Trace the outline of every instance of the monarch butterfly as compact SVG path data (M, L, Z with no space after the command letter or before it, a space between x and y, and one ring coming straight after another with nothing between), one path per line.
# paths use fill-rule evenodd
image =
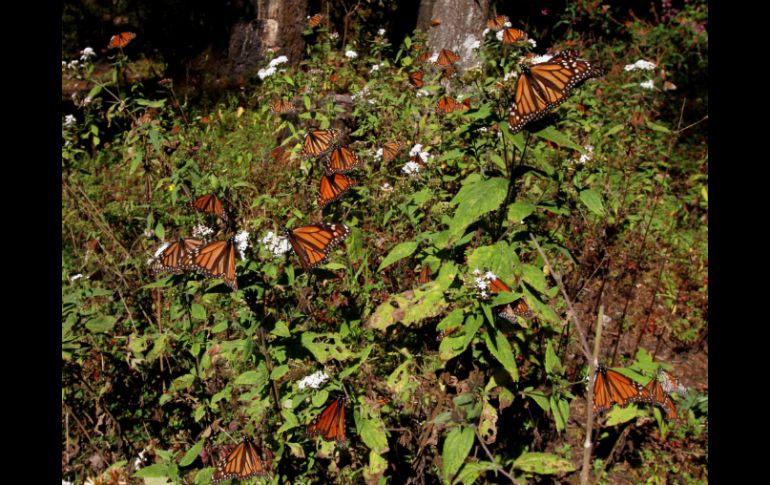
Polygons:
M398 153L403 145L400 141L396 141L386 143L383 147L383 162L387 163L395 159Z
M312 28L318 27L317 26L321 23L323 19L323 15L319 13L312 16L308 17L308 25Z
M502 44L512 44L526 39L527 35L524 31L514 28L508 28L503 31L502 40Z
M433 52L427 51L422 53L417 57L418 62L424 63L432 57L432 53Z
M672 392L676 392L680 394L684 394L687 392L687 388L675 377L666 371L661 368L658 372L658 377L660 380L664 391L668 394L672 394Z
M236 278L236 259L235 242L233 236L229 239L224 241L218 241L207 244L198 248L192 253L191 260L191 268L200 272L210 278L222 278L227 286L234 290L238 290Z
M342 224L315 223L310 225L299 227L293 230L284 230L292 247L297 254L304 269L308 271L314 268L327 260L329 251L335 247L350 235L351 231L348 227Z
M588 61L579 59L574 51L567 50L558 54L546 62L535 64L530 67L523 67L522 72L517 81L514 98L508 120L511 132L516 133L522 129L526 123L542 118L548 111L564 102L574 87L586 79L603 75L606 71Z
M489 29L497 31L502 30L506 26L507 22L509 25L509 18L505 15L499 15L494 18L487 21L487 25Z
M423 77L423 71L416 71L409 74L409 81L411 85L417 88L421 88L424 86Z
M318 157L323 155L331 149L338 138L338 131L334 129L316 129L307 132L303 141L303 154L306 156Z
M452 51L448 49L443 49L438 55L437 59L433 64L441 68L445 68L452 67L450 66L461 59L457 54Z
M419 284L425 284L431 281L431 275L430 266L426 264L424 264L419 274L418 281Z
M436 113L440 115L447 114L459 110L465 110L470 109L471 105L470 98L466 99L461 103L459 103L451 97L445 96L440 99L437 103L436 108Z
M335 440L342 443L346 440L345 431L345 407L344 405L345 397L338 397L331 402L310 424L307 428L307 433L311 436L321 435L324 440Z
M287 147L282 145L278 146L271 150L270 154L272 159L279 163L285 164L289 162L291 156L291 152L287 148Z
M217 196L211 193L199 197L188 203L187 206L201 212L215 214L225 221L229 220L221 201Z
M270 113L277 114L282 114L296 111L294 105L289 101L278 99L270 102Z
M495 277L489 281L489 289L491 293L508 292L514 291L505 283L500 279Z
M534 314L523 298L520 298L512 303L497 307L495 315L512 323L516 323L516 317L520 316L526 320L534 318Z
M359 165L363 162L354 152L347 147L341 146L334 149L329 155L325 157L323 162L325 166L326 174L328 175L340 173L346 173Z
M266 460L264 462L257 447L248 439L244 439L244 441L234 448L217 466L217 468L212 477L212 482L215 483L228 479L232 479L245 480L252 477L266 474L272 462L272 453L265 448L264 452Z
M686 391L679 381L670 374L662 369L660 369L656 377L654 377L646 384L642 390L642 401L651 403L663 407L666 411L666 417L670 420L676 420L680 419L677 412L676 407L670 395L670 391L681 392L682 388Z
M330 176L325 174L321 177L320 188L319 207L323 208L328 204L339 199L339 198L357 183L355 180L344 175L336 173Z
M132 32L122 32L111 37L107 47L108 49L123 48L131 42L135 37L136 39L136 34Z
M593 408L594 412L603 412L611 408L613 404L617 404L622 407L634 402L642 400L641 386L630 378L618 372L600 365L597 369L593 392L594 396Z
M431 20L431 26L434 27L441 25L442 21L438 18L435 18Z
M178 241L165 245L159 249L159 253L155 258L151 268L155 273L164 272L172 272L176 274L182 273L184 269L189 269L191 261L190 256L195 250L204 244L204 240L197 238L184 238L180 237Z

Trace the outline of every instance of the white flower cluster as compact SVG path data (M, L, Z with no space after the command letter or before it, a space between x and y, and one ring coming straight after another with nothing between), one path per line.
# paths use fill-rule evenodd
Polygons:
M581 154L580 159L579 157L578 163L583 164L584 164L592 159L594 148L592 145L586 145L584 148L586 149L586 153Z
M527 38L527 42L531 44L532 48L536 48L537 46L537 42L533 39L529 38L528 40Z
M337 32L331 32L330 34L329 32L329 37L331 40L335 40L335 39L339 38L339 33Z
M236 249L238 250L239 254L241 260L245 260L245 251L248 247L248 243L249 233L248 231L242 231L237 234L234 238L236 245Z
M84 62L88 60L91 57L95 57L96 55L95 51L90 47L87 47L81 51L81 55L80 60Z
M386 182L379 188L384 192L389 192L393 191L393 187L387 182Z
M323 371L319 371L315 373L307 376L300 380L297 385L300 390L304 389L308 387L313 389L317 389L330 377Z
M626 65L624 68L625 71L631 71L639 69L640 70L652 70L657 67L655 63L646 60L640 59L634 63Z
M291 248L288 238L281 236L279 236L270 231L262 238L261 242L265 245L266 249L272 253L276 257L287 253Z
M352 50L347 50L344 55L348 58L353 59L357 58L358 56L357 52L356 52Z
M379 148L376 152L374 156L374 160L376 161L380 161L382 159L383 155L383 148Z
M75 124L77 121L75 116L71 114L67 114L69 115L66 115L64 121L64 125L65 127L69 127Z
M431 93L426 89L419 89L416 93L416 97L419 97L430 96Z
M512 70L504 75L503 82L507 82L508 80L512 78L515 78L519 75L518 74L515 70Z
M198 224L193 228L192 233L193 237L204 239L206 239L215 232L214 230L202 224Z
M379 71L379 70L382 65L383 64L376 64L371 67L370 73L375 73L373 72Z
M406 175L413 176L420 172L421 167L419 164L413 161L408 161L402 168L402 172Z
M286 55L277 57L270 61L267 68L261 69L258 71L258 75L260 78L262 80L273 75L276 71L278 66L289 61Z
M267 68L258 70L258 75L261 80L262 80L273 75L276 71L276 67L269 67Z
M476 287L479 291L482 298L489 298L489 289L491 281L497 278L497 277L493 272L489 271L483 272L478 269L474 269L473 273Z
M654 89L654 81L650 79L639 84L639 86L645 89L651 90Z
M79 273L74 275L68 278L72 282L76 281L84 276L82 275L84 274Z
M409 156L412 157L418 155L424 163L427 163L431 155L426 151L422 151L423 145L421 144L415 144L409 152Z
M369 86L365 86L356 93L352 95L352 100L355 101L359 100L368 102L370 104L374 105L376 101L373 98L368 100L367 96L369 93Z

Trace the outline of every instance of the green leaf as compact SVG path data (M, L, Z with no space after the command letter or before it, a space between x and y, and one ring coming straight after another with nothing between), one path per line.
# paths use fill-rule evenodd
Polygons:
M497 275L500 279L508 284L512 284L516 280L514 269L520 266L520 261L516 253L506 241L500 241L490 246L481 246L471 251L467 258L467 264L469 268L483 270L488 269Z
M168 477L169 473L169 468L167 464L163 463L156 463L142 468L135 473L134 473L133 477L138 478L154 478L152 477L163 478Z
M453 482L454 483L473 484L478 483L478 477L483 473L487 471L497 470L497 466L491 462L485 461L481 461L476 463L466 463L461 472L457 476Z
M301 337L301 344L310 351L319 363L324 364L330 360L335 359L339 361L347 360L355 355L345 347L340 336L336 334L319 334L312 332L304 332ZM328 342L316 341L316 339L332 340L331 344Z
M263 365L259 365L256 370L251 370L244 372L237 377L234 382L235 385L262 386L268 381L267 368Z
M562 369L560 361L553 348L553 344L552 340L548 340L547 342L545 360L545 366L546 372L550 374L557 373L561 372Z
M469 453L475 440L475 434L472 428L468 427L456 427L449 432L444 442L442 454L444 479L447 480L459 470Z
M507 191L508 183L506 179L497 177L464 184L451 203L458 205L454 216L449 223L447 244L451 243L463 235L468 226L477 221L481 216L498 208L505 198ZM471 180L472 175L466 181Z
M582 202L587 206L590 211L599 216L604 216L605 214L601 194L597 191L593 189L587 189L580 192L579 196Z
M345 369L338 374L338 379L343 379L347 377L357 371L360 366L366 361L369 355L374 348L376 344L372 344L368 347L361 353L357 363Z
M662 125L654 123L648 120L646 120L646 126L654 131L665 133L669 134L672 131L670 129Z
M514 382L518 382L519 378L518 371L511 346L504 334L500 330L495 329L495 339L493 342L489 331L484 334L484 339L488 349L493 356L502 364L504 368L509 374Z
M585 153L585 148L575 143L565 134L557 130L552 126L548 126L544 129L534 133L535 136L552 142L562 146L576 150L582 153Z
M155 230L155 234L161 241L165 239L165 230L163 224L159 221L156 225Z
M408 242L401 243L395 246L383 260L379 266L376 272L382 271L383 269L400 260L411 255L417 248L419 244L415 241L406 241Z
M639 417L646 415L645 411L638 408L635 404L632 404L623 408L615 406L608 412L606 424L608 426L615 426L615 425L630 421Z
M566 424L569 417L569 402L560 398L556 399L555 395L551 395L550 402L551 410L553 414L554 420L556 427L558 433L562 432L566 428Z
M285 338L291 337L291 333L286 322L282 320L276 322L274 329L269 334L281 337L287 337Z
M543 392L538 390L533 390L532 388L528 388L523 391L524 395L533 399L546 413L551 411L550 406L550 402L547 396Z
M545 293L547 289L547 285L545 277L542 270L536 266L525 264L522 267L522 279L540 293Z
M193 319L200 320L206 320L206 312L205 308L201 305L197 303L193 303L191 306L191 315Z
M166 101L165 99L154 100L150 100L141 98L137 98L136 103L141 106L146 106L152 108L160 108L164 106Z
M507 217L508 221L515 223L521 222L528 216L532 214L535 210L536 206L532 204L524 202L515 202L508 206L508 212Z
M189 449L179 463L180 467L185 467L191 464L199 455L203 447L205 441L205 437L196 443L193 447Z
M381 478L384 474L388 467L388 461L375 451L370 451L369 456L369 464L364 468L363 473L366 483L379 483L378 478Z
M372 418L368 418L361 416L359 433L365 445L378 454L383 454L388 450L387 437L384 424L381 419Z
M85 322L86 328L93 333L105 333L111 330L114 326L117 321L115 317L107 315L99 315Z
M560 474L574 471L575 469L570 461L556 455L548 453L531 452L529 453L524 453L515 460L514 467L526 472L541 474Z
M466 319L463 325L459 336L447 337L442 340L439 347L439 358L443 361L447 361L463 353L473 339L484 321L483 317L476 315L469 315Z

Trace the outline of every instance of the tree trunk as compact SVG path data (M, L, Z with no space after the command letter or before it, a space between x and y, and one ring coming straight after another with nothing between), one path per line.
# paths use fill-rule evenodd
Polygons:
M474 48L477 41L481 43L481 35L486 26L489 14L489 0L423 0L420 5L417 24L417 28L428 31L428 46L435 52L447 48L457 53L461 58L456 65L461 72L479 64L478 54ZM431 26L434 19L442 22L437 26Z

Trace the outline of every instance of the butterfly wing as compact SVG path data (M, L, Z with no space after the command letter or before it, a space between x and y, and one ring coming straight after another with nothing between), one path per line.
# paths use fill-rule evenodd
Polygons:
M452 112L458 109L458 103L452 97L445 96L440 99L437 103L436 108L436 113L440 115L447 114Z
M220 199L215 194L207 194L197 198L188 204L188 207L192 208L200 212L214 214L226 221L228 220L227 215L224 210L224 207Z
M492 30L499 31L505 27L506 22L509 22L509 18L504 15L499 15L494 18L489 20L487 23L488 28Z
M319 157L329 151L337 140L338 135L338 131L334 129L321 129L317 130L312 130L307 132L303 141L303 155L311 157Z
M421 88L424 86L423 77L423 71L416 71L409 74L409 81L411 85L417 88Z
M312 28L318 27L317 26L321 23L323 19L323 15L319 14L314 14L316 15L311 16L308 21L308 25Z
M177 274L181 274L185 269L189 269L191 254L198 248L204 244L204 240L197 238L179 238L179 240L167 245L155 259L151 267L155 273L166 272L171 272Z
M679 419L675 404L669 394L665 390L660 381L654 376L644 387L642 391L643 401L648 402L661 407L665 410L667 419L671 420L675 420Z
M279 99L271 101L270 106L270 112L274 114L281 114L293 112L295 111L293 104L286 100Z
M111 37L107 47L108 49L123 48L135 38L136 38L136 34L132 32L122 32Z
M287 236L290 243L295 252L298 256L302 265L306 271L310 270L327 260L328 252L350 235L350 230L347 226L340 224L317 223L306 226L303 226L287 232Z
M504 44L512 44L522 40L526 40L526 34L525 32L515 28L508 28L503 31L502 42Z
M332 151L324 160L325 170L327 175L342 173L346 173L359 165L363 162L354 152L347 147L341 146Z
M435 63L436 66L443 68L452 67L450 66L461 59L457 54L452 51L448 49L443 49L439 54Z
M602 412L610 408L613 404L617 404L622 407L634 402L642 400L643 391L637 383L628 377L616 371L600 366L597 370L597 374L594 389L594 411Z
M328 204L339 199L345 193L357 183L355 180L344 175L336 173L330 176L326 175L322 176L319 189L320 190L319 203L320 208L324 208Z
M335 440L342 443L346 440L345 431L345 416L344 397L337 398L316 417L307 428L307 433L311 436L315 436L319 435L326 440Z
M383 162L387 163L395 159L402 146L403 146L401 142L397 141L392 141L394 142L389 142L384 145L383 150Z
M231 238L225 241L218 241L207 244L195 250L191 258L192 268L200 272L209 278L222 278L227 286L233 290L237 290L236 269L237 256L236 256L234 239Z
M212 478L213 483L228 479L232 479L245 480L252 477L267 474L267 468L263 462L258 449L248 438L232 450L218 466Z

